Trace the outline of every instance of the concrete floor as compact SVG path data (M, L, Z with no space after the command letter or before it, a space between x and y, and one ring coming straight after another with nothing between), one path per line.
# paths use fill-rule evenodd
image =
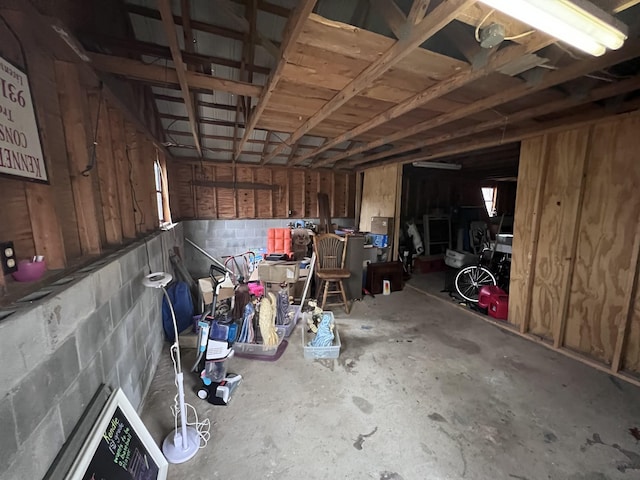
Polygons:
M640 447L628 429L640 425L640 389L490 325L451 304L408 289L356 303L350 316L338 311L336 317L343 345L338 361L308 361L303 358L300 326L295 328L283 357L275 363L233 358L230 368L245 378L229 407L211 406L189 390L186 399L196 407L201 418L208 417L212 423L212 440L195 458L184 464L169 467L169 479L374 479L378 480L446 479L595 480L640 478ZM169 408L174 392L171 364L167 350L148 395L142 417L157 442L173 427ZM187 383L196 385L196 379L188 374ZM191 363L191 352L185 352L187 364Z

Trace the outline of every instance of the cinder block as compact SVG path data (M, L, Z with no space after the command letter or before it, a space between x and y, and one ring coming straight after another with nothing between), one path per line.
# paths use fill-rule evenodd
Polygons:
M140 249L138 245L135 247L121 257L119 261L121 272L122 284L126 283L138 274L146 263L145 253L144 248Z
M79 372L79 363L75 336L71 337L58 348L49 358L39 365L18 385L13 394L12 398L15 414L18 437L20 444L24 443L34 430L39 422L50 413L51 407L56 404L62 395L76 378Z
M119 290L116 295L112 296L110 300L111 313L112 323L114 327L116 327L132 307L131 284L130 282L123 285Z
M126 329L122 322L111 334L103 346L101 354L104 375L108 378L112 370L116 368L116 365L121 355L127 346Z
M131 338L131 343L127 345L117 362L117 366L119 374L119 379L130 377L132 371L137 371L137 367L135 364L136 353L135 350L135 342Z
M48 341L46 326L42 306L15 313L0 323L0 366L0 398L19 383L21 379L41 361L43 356L48 355L52 350Z
M0 480L33 479L43 478L62 446L64 442L64 436L58 408L56 407L35 427L32 434L27 441L18 452L12 465L0 474Z
M130 284L132 295L132 300L133 304L137 303L144 292L148 287L145 287L142 283L143 278L147 275L147 271L142 270L132 277Z
M95 356L101 349L113 327L111 319L110 305L108 301L92 314L80 325L76 334L78 351L81 368L84 368Z
M92 359L94 360L84 367L80 374L63 395L59 404L63 431L67 439L95 393L104 379L103 374L100 353Z
M87 276L70 288L62 291L42 305L44 318L46 322L49 339L51 346L55 348L73 333L75 332L78 327L80 320L85 318L95 310L96 306L94 282L91 276Z
M122 285L122 281L120 265L117 261L113 261L92 274L95 284L96 305L101 306L110 299L113 295L117 293Z
M15 419L10 397L6 395L0 402L0 432L3 432L0 435L0 471L5 471L11 463L18 449L18 445Z

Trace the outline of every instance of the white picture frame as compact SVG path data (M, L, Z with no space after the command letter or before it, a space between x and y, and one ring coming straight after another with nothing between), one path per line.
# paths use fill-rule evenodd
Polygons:
M69 480L167 480L168 462L122 390L117 388L111 395L65 478ZM110 474L100 473L99 468L108 467ZM132 432L126 431L129 426ZM140 452L139 445L144 451Z

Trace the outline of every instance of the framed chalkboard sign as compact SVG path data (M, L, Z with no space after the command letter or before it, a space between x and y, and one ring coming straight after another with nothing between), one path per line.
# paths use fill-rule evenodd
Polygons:
M168 463L122 390L120 388L112 394L73 464L67 477L68 480L165 480L167 476Z

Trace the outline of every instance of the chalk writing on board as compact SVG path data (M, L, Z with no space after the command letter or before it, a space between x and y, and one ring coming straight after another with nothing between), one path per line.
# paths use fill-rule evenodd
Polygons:
M149 454L121 410L117 407L104 432L83 479L88 480L153 480L157 478L159 469Z

